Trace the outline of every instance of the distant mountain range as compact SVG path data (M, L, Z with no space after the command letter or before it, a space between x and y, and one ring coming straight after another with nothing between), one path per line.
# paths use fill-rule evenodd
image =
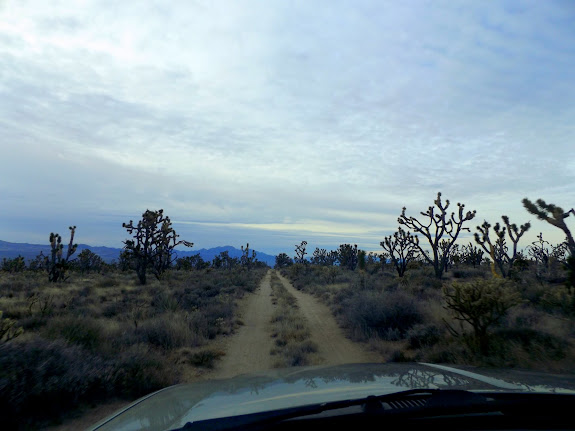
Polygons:
M3 258L14 258L20 255L24 257L27 262L34 259L41 251L45 255L50 255L50 244L40 244L12 243L0 240L0 260ZM222 246L208 249L203 248L198 250L188 249L190 250L176 250L177 257L181 257L192 256L198 254L206 261L212 261L214 257L227 250L230 257L241 257L242 251L232 246ZM116 248L92 246L84 244L78 244L77 250L73 257L80 253L82 250L87 249L98 255L105 261L109 263L113 260L117 260L122 249ZM275 256L256 251L256 259L263 262L273 267L275 263ZM65 244L64 253L68 247Z

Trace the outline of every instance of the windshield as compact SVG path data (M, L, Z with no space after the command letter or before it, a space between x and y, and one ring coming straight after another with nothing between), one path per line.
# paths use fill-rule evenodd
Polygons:
M7 0L0 3L0 204L0 413L13 428L77 429L87 427L140 398L172 385L211 382L253 373L280 378L304 368L360 364L436 364L479 374L485 371L512 387L572 388L558 383L575 375L575 194L574 190L575 8L568 2L490 2L274 1L114 2L103 0L38 2ZM235 406L245 394L239 390L228 402ZM418 380L417 388L436 384L431 380Z

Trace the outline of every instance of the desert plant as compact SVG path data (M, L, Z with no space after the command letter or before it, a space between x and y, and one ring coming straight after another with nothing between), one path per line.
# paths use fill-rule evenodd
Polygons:
M457 203L458 209L458 216L453 211L449 217L447 211L450 204L449 199L443 204L441 200L441 193L438 191L437 198L434 202L435 206L429 206L427 211L420 214L428 220L421 222L412 216L408 217L406 214L406 208L404 207L401 215L398 219L398 222L414 232L422 234L427 240L431 248L431 253L423 249L419 242L417 234L413 236L413 242L427 262L433 265L436 277L441 278L443 274L449 255L450 250L457 239L461 231L465 230L469 231L469 228L463 227L464 223L474 218L476 211L470 211L464 213L465 204ZM440 211L437 214L435 207ZM445 241L442 246L441 240Z
M24 258L25 257L19 256L15 258L3 258L1 268L2 271L13 273L19 272L23 272L26 268L26 264Z
M380 242L381 247L387 252L390 257L391 261L395 267L399 277L402 277L407 269L409 262L417 258L419 253L413 237L409 231L405 231L399 226L398 231L388 237L385 237L384 241Z
M502 217L505 226L501 226L498 222L493 226L493 230L497 239L493 242L490 236L490 230L491 226L486 220L481 226L477 226L477 230L482 234L474 233L475 241L490 255L493 262L497 264L502 277L509 277L513 269L514 263L518 255L517 247L520 239L531 227L529 221L518 228L516 224L511 224L508 217L504 215ZM509 248L506 243L506 232L513 245L511 253L509 253Z
M240 259L240 262L242 266L248 270L250 270L256 261L256 253L253 249L250 255L249 243L247 243L245 249L243 245L241 247L242 255Z
M306 251L307 241L302 241L299 245L295 244L295 251L296 255L294 258L294 263L304 264L308 263L304 256L308 253Z
M340 267L346 268L352 271L357 267L358 263L358 248L356 244L353 245L349 244L341 244L337 251L337 258Z
M475 267L480 266L483 260L484 251L480 249L471 242L467 245L462 247L460 252L462 263Z
M275 268L278 269L284 268L293 265L293 260L285 253L281 253L276 256L275 261Z
M66 255L64 257L63 250L64 246L62 243L62 237L57 233L51 233L49 238L50 242L51 250L50 256L47 260L47 268L49 281L54 282L63 281L67 280L66 273L70 266L70 258L75 252L78 245L73 243L76 226L70 226L69 229L71 233L70 240L67 249Z
M15 327L16 322L11 319L2 317L3 313L0 309L0 344L5 343L19 336L23 333L23 329L20 327Z
M470 324L473 330L472 344L483 354L488 354L488 330L501 322L510 308L522 302L520 295L508 281L495 278L488 280L477 280L465 283L454 282L449 286L443 286L443 294L447 309L451 312L456 320ZM461 335L450 325L445 321L451 332L455 335Z
M89 273L93 271L97 272L101 271L104 263L103 259L99 256L88 249L85 249L80 252L78 256L74 262L79 270L83 273Z
M146 210L143 214L141 219L135 226L132 220L128 223L122 225L133 238L128 240L124 241L125 246L124 250L129 253L130 259L134 264L140 284L146 284L146 273L149 268L158 279L166 270L171 267L173 260L173 255L175 247L181 244L187 247L192 247L193 243L183 240L178 240L179 235L174 231L170 218L164 215L162 209L156 211Z

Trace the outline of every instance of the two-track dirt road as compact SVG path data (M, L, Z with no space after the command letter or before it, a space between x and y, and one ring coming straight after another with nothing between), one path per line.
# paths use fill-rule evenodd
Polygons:
M274 308L271 297L271 275L274 271L284 286L297 300L300 312L307 321L307 325L311 331L311 339L318 347L318 355L321 359L321 363L327 365L350 363L376 362L381 361L381 357L375 353L367 350L363 345L354 342L345 337L342 330L337 324L329 308L310 295L294 288L288 280L275 270L269 270L255 293L245 298L240 307L240 312L244 325L233 336L226 340L222 348L227 353L212 372L204 374L203 378L224 378L231 377L236 375L267 370L273 367L270 352L273 346L273 341L271 337L270 321Z
M256 291L242 299L239 308L239 317L244 323L234 335L214 341L216 348L224 351L225 355L217 364L214 369L195 376L190 376L189 381L226 378L243 374L273 369L273 358L270 353L273 346L271 335L271 318L275 308L272 302L271 276L274 271L270 269L264 277ZM379 362L381 357L367 350L363 345L353 342L346 338L336 322L329 308L310 295L297 290L279 272L275 271L280 280L288 291L297 299L297 304L311 331L311 339L317 346L321 364L332 365L348 363ZM48 431L64 431L82 429L97 422L125 405L123 400L103 405L89 412L84 416L57 427L51 427Z

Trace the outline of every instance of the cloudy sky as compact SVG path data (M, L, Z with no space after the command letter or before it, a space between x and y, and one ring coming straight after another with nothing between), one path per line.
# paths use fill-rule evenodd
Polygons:
M51 230L66 235L68 225L77 225L77 242L120 247L127 234L120 224L139 217L147 209L165 209L180 236L195 243L194 248L246 244L263 252L293 254L294 245L305 239L310 247L336 248L340 243L356 243L366 250L377 250L384 236L395 232L403 205L412 216L431 205L437 193L478 213L471 230L485 219L494 224L505 213L516 223L533 222L525 246L542 230L548 240L562 241L561 233L523 210L521 198L541 198L569 209L575 204L575 1L436 1L238 0L234 1L0 0L0 239L15 242L45 243Z

